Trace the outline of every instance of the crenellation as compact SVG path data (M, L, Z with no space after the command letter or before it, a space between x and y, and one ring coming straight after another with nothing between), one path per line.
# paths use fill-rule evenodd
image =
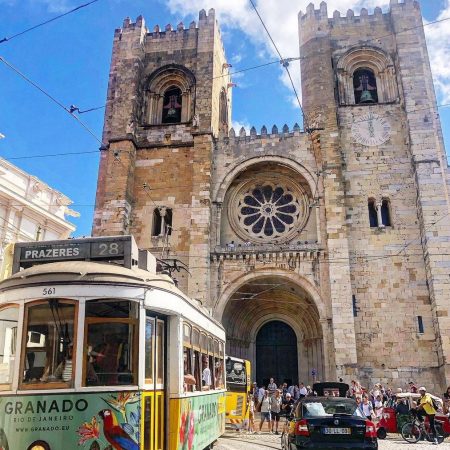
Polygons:
M277 135L278 133L278 127L275 125L273 125L272 129L272 133L270 134Z

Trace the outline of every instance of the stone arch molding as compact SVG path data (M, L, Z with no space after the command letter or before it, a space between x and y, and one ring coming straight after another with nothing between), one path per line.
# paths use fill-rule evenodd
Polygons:
M228 171L226 175L218 186L215 196L214 201L218 203L222 203L230 186L237 176L244 172L252 166L256 164L267 163L277 163L291 169L304 177L308 184L311 193L314 193L317 180L317 178L312 169L288 158L274 155L267 155L263 156L257 156L238 163L230 170Z
M363 46L365 47L354 47L347 52L338 60L337 67L337 73L340 105L351 105L355 104L355 98L353 84L353 75L356 70L364 68L369 69L374 73L376 79L379 103L395 102L398 98L398 91L394 64L391 57L383 51L375 47Z
M195 86L196 82L194 74L186 68L182 66L172 64L160 68L151 74L147 79L145 89L145 111L144 116L146 124L161 124L163 101L165 92L170 88L175 87L180 89L182 94L182 105L181 122L187 122L191 120L194 109L195 93Z
M296 273L288 273L282 269L268 268L263 268L239 276L228 285L221 294L214 307L214 316L218 321L222 321L224 312L227 304L233 293L239 290L245 284L255 280L269 276L272 277L278 277L282 280L289 281L301 287L308 295L314 303L318 313L318 317L319 321L327 317L325 305L319 292L313 284L308 279L301 275Z

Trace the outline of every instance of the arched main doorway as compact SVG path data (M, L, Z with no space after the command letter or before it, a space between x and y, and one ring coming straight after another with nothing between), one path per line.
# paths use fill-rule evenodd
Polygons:
M311 374L313 369L319 379L325 379L324 343L322 326L319 311L312 297L301 284L290 278L285 273L275 275L276 269L268 268L266 273L259 273L254 276L250 276L241 284L236 284L228 296L222 312L215 316L223 323L227 336L226 353L231 356L248 359L251 361L253 379L261 382L263 378L278 377L292 378L295 382L313 383ZM274 373L260 375L257 353L258 340L261 345L265 341L266 345L270 345L270 326L271 322L280 323L284 330L289 326L291 339L284 336L283 340L287 343L293 342L292 354L297 354L297 365L292 375L275 375L275 369L270 370ZM279 353L283 350L274 348L270 353ZM282 357L278 360L282 366L286 362ZM280 339L275 337L272 342ZM291 362L292 368L296 362ZM264 327L267 323L267 332Z
M293 329L287 324L283 322L274 320L267 323L261 327L256 337L256 380L259 385L267 386L271 377L275 379L276 384L281 385L284 381L289 385L298 382L298 359L297 338Z

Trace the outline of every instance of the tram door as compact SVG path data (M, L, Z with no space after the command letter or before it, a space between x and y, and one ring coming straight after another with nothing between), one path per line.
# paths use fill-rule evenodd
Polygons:
M143 450L164 450L165 446L165 412L164 408L165 402L165 366L166 332L166 323L163 318L154 316L147 314L145 332L145 377L146 389L143 394L143 404L142 411L144 415L143 420Z

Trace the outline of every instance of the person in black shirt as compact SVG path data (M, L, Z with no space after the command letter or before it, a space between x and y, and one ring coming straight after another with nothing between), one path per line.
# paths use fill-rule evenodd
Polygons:
M405 423L409 422L410 418L409 407L407 403L407 400L399 398L398 397L395 407L396 416L397 420L397 428L400 433L402 428Z
M446 414L450 412L450 386L449 386L446 391L443 395L444 398L443 399L444 413Z

